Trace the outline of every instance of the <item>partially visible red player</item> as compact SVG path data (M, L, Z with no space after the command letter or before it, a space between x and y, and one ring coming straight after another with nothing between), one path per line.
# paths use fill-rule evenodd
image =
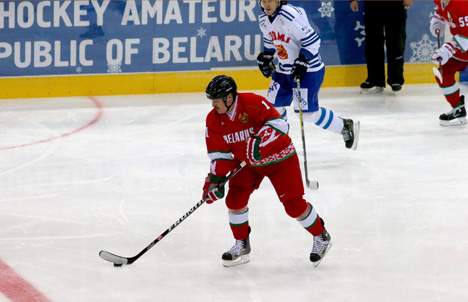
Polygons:
M437 30L443 37L446 23L450 26L450 31L453 36L451 40L443 44L441 48L436 51L432 57L433 63L442 65L439 69L442 76L442 83L436 76L436 80L443 92L447 101L453 109L439 116L440 125L445 126L464 125L467 123L466 118L466 112L464 100L464 96L460 94L460 89L458 84L455 80L455 74L465 70L468 64L468 0L435 0L436 10L430 24L430 30L433 35L437 37Z

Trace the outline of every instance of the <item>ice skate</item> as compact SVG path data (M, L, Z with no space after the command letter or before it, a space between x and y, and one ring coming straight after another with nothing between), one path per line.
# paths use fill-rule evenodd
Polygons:
M251 250L250 245L249 238L242 240L236 240L235 244L229 251L225 252L222 256L224 266L227 267L235 266L247 263L251 260L249 255Z
M441 126L454 126L463 125L467 124L466 116L466 112L464 100L464 95L460 96L460 103L456 106L449 112L441 114L439 118L439 122Z
M323 232L319 235L318 236L314 236L314 241L312 251L310 254L310 261L313 262L314 267L317 267L325 256L331 247L332 246L331 237L327 231L324 226L324 228Z
M378 86L366 81L360 85L361 90L361 94L371 94L382 93L384 88L385 87Z
M401 91L402 87L402 85L398 84L392 84L390 85L392 90L395 94L396 95Z
M345 142L345 146L349 149L356 150L358 143L360 126L360 122L359 121L355 122L354 123L352 119L343 119L343 128L341 132L342 135Z

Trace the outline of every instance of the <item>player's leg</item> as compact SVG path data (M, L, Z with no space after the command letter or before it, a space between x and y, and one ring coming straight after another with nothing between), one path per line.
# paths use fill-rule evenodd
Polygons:
M366 33L365 42L366 42L365 51L368 75L366 81L361 84L361 92L365 94L372 93L378 93L382 92L385 85L385 60L384 37L384 28L382 18L381 4L375 1L364 1L364 9L365 35Z
M275 72L272 77L267 95L267 99L278 111L282 115L283 119L287 121L287 110L286 108L290 106L293 99L292 88L292 82L288 80L287 75L281 73Z
M407 10L399 3L396 2L387 4L392 8L391 13L382 16L385 20L385 25L386 45L387 51L388 73L387 81L394 92L400 91L404 81L403 73L404 65L404 55L406 39L406 28Z
M256 174L253 169L249 167L246 167L240 171L236 177L232 178L229 184L229 189L226 198L226 205L228 209L229 224L234 237L236 240L233 247L222 255L223 265L227 267L234 266L246 263L250 261L249 255L251 250L249 236L250 231L248 201L254 190L258 188L263 178L263 176Z
M345 142L345 146L354 150L357 148L359 129L359 122L355 122L350 119L343 119L338 116L330 109L319 106L318 94L324 77L325 68L324 68L317 72L308 72L301 81L301 92L303 116L304 121L313 123L319 127L325 130L340 134L342 135ZM298 110L298 102L295 102L295 110Z
M441 82L436 76L436 80L442 90L447 102L452 106L452 110L439 116L439 123L443 126L448 126L463 125L467 123L466 118L466 112L464 100L464 96L460 94L460 89L458 84L455 79L456 72L463 71L465 70L468 64L451 58L446 64L442 65L441 72L443 81Z
M331 238L324 226L323 220L319 216L314 207L303 198L304 190L298 157L296 154L288 158L283 161L273 165L264 168L278 196L284 207L287 214L298 221L300 225L314 237L314 245L310 256L310 260L315 263L320 261L324 257L331 245Z

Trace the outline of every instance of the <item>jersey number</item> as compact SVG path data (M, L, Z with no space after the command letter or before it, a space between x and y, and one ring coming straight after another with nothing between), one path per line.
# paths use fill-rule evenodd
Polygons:
M459 17L460 28L461 27L463 27L468 26L468 16L464 16L466 17Z
M262 104L266 106L265 107L269 110L270 110L270 108L265 101L262 101Z

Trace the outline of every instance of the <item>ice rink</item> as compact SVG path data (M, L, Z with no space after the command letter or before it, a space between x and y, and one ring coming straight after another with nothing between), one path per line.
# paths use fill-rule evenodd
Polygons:
M294 220L287 216L267 178L250 201L251 246L251 263L229 269L222 266L221 254L234 244L229 227L224 201L201 207L135 263L117 269L97 255L101 249L123 256L134 256L182 216L200 200L203 183L209 168L204 139L204 120L212 106L203 93L40 99L0 100L0 301L108 302L153 301L242 301L391 302L468 301L468 179L468 126L442 128L438 123L439 114L450 110L437 84L406 85L396 97L387 87L382 95L360 95L358 87L321 89L320 106L330 108L339 116L361 121L360 141L356 152L345 149L342 137L309 124L305 124L309 177L320 182L319 191L307 190L306 197L325 220L334 246L316 269L308 260L313 238ZM302 147L299 118L289 110L290 131L302 163ZM467 93L468 87L461 85L462 92Z

